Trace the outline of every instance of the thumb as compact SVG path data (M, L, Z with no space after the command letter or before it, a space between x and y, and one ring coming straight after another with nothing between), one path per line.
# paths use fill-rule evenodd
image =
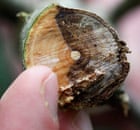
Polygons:
M27 70L20 75L9 88L6 92L2 98L0 102L0 125L2 130L45 130L47 129L58 130L57 111L58 90L57 83L57 79L55 75L49 68L42 66L37 66Z

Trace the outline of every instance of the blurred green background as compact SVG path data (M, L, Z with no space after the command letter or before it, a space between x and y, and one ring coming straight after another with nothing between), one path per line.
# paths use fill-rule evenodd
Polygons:
M36 8L40 5L45 2L47 4L46 5L53 1L50 0L1 0L0 3L0 98L4 92L8 87L14 80L23 70L21 55L20 34L21 28L23 24L23 20L16 17L16 13L23 11L30 13ZM96 12L99 15L109 21L112 25L116 27L118 22L126 13L130 11L136 7L140 6L140 0L61 0L57 1L56 2L66 6L71 7L80 8ZM134 120L131 122L134 122L134 127L127 129L128 130L139 130L140 128L138 124L139 124L139 115L135 114L135 110L136 109L132 110L132 117L129 118L129 121ZM113 130L113 129L117 130L121 130L121 127L120 129L116 128L112 128L95 125L96 126L95 128L99 130ZM95 119L95 123L100 124L97 119L96 121ZM123 117L118 117L118 119L122 118ZM122 127L122 130L126 129Z

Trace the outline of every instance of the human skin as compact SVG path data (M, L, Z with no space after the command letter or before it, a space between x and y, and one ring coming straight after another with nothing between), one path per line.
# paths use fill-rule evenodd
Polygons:
M3 96L0 101L0 128L3 130L86 130L92 130L92 128L90 120L88 114L83 111L63 111L59 109L57 105L58 103L58 89L57 78L55 74L48 68L43 66L37 66L29 69L20 74L17 78L8 89Z

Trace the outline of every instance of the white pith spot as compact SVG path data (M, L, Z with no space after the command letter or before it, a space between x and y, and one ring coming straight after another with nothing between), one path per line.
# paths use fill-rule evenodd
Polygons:
M81 56L80 52L78 51L72 51L71 54L71 58L74 60L79 60Z

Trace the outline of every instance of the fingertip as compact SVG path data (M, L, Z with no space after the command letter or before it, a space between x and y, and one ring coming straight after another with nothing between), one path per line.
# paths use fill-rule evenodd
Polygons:
M42 80L46 80L49 76L50 75L54 72L51 70L52 69L46 66L42 66L40 65L38 66L34 66L30 68L27 69L20 74L17 79L18 80L22 82L22 80L26 81L25 80L32 82L30 81L34 80L34 82L39 82L39 83L44 81Z
M19 128L22 126L22 129L38 130L38 129L42 130L47 129L58 129L58 123L56 119L55 121L57 114L57 98L58 100L57 92L58 94L57 87L57 78L50 68L43 66L36 66L26 70L18 76L18 77L9 88L4 95L1 100L1 104L0 114L1 112L0 119L0 124L3 129L6 128L6 130ZM45 100L47 94L49 94L49 104L52 105L51 108L55 107L54 111L50 111L48 107L47 108L45 104L46 98ZM46 91L44 95L42 95L41 90L42 87L46 88L44 90ZM29 124L27 125L23 125L24 124ZM45 86L43 85L46 84ZM56 114L51 114L54 113Z
M54 120L54 121L58 121L57 113L58 105L58 89L57 78L55 74L53 72L44 82L42 88L42 93L45 99L45 105L48 110L49 111L51 115Z

